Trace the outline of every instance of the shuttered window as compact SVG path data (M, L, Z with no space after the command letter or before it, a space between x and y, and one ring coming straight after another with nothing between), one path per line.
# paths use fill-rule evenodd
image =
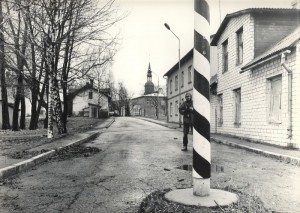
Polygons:
M240 88L235 90L234 91L234 123L236 126L240 126L241 122L241 90Z
M243 28L242 28L238 31L237 32L237 65L242 64L243 62Z
M192 82L192 70L190 65L188 68L188 83Z
M269 122L274 123L280 123L281 121L281 105L282 87L282 80L281 75L280 77L276 77L271 79L269 79L270 90L269 91Z
M221 95L218 95L218 109L219 107L218 113L219 111L218 116L218 126L222 126L223 122L223 94L219 94Z
M228 40L227 40L222 44L223 50L222 49L223 55L223 71L222 71L223 73L228 71Z

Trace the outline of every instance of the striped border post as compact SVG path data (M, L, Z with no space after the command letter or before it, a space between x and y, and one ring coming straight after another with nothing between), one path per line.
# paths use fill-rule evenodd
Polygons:
M193 143L193 194L196 196L209 196L210 192L211 162L210 128L210 113L209 90L210 68L210 38L209 31L210 23L209 4L204 0L194 0L194 54L193 58L194 74L193 102L194 108L194 122Z

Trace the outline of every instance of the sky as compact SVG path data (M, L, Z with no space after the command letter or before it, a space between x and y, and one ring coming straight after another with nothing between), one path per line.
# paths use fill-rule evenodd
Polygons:
M120 32L121 41L120 47L114 59L111 69L114 81L123 83L131 96L136 97L142 95L144 91L144 85L147 80L147 73L150 62L152 73L152 80L155 85L158 85L165 90L166 81L163 77L165 73L175 65L179 59L179 40L170 31L165 28L164 23L168 24L172 30L180 40L180 57L182 58L187 52L193 48L194 16L194 0L115 0L121 12L129 13L128 16L117 25ZM215 34L221 22L226 15L237 11L249 8L260 8L264 7L271 8L291 8L291 4L292 0L208 0L210 8L210 34Z

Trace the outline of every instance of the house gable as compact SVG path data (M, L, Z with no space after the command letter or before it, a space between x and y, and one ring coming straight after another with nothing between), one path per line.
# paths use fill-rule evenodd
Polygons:
M98 93L98 89L94 88L91 84L86 84L86 85L76 90L71 92L68 96L68 100L69 104L68 113L70 115L74 114L77 115L85 108L91 106L97 106L102 108L100 109L107 109L108 111L108 103L110 99L109 95L109 89L104 89L99 92Z

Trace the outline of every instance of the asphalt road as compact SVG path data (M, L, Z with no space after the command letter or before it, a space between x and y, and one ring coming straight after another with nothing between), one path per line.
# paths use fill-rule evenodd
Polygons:
M176 168L185 165L192 165L192 159L191 142L188 152L180 152L182 132L144 121L132 118L120 118L116 119L115 123L95 140L84 145L97 148L101 151L92 153L72 154L68 157L62 157L55 158L35 168L16 177L0 186L0 205L1 213L22 212L61 212L65 213L82 212L137 212L142 199L152 192L157 190L169 188L187 188L192 187L192 172ZM264 203L266 207L278 212L300 212L300 206L299 200L300 186L299 182L300 172L299 167L287 164L239 149L217 144L212 144L212 175L211 182L212 188L223 188L230 187L236 190L258 196ZM217 166L219 171L214 171Z

